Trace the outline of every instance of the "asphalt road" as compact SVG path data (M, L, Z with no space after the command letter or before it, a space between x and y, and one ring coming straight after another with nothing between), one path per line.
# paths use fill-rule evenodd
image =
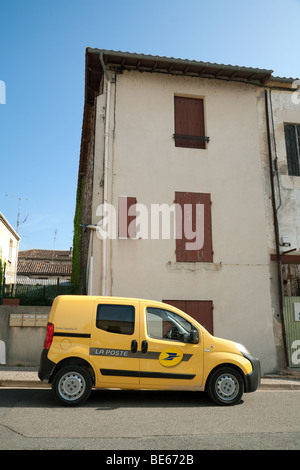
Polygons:
M58 405L50 389L0 388L0 449L58 449L149 450L157 451L162 450L237 449L300 449L300 390L260 390L254 393L244 395L242 403L232 407L220 407L213 404L204 393L194 392L125 391L117 390L93 390L90 399L79 408L69 408Z

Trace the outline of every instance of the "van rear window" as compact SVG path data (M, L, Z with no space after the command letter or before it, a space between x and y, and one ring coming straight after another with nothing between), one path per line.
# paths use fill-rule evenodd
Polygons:
M105 331L112 333L131 335L134 333L135 313L135 309L133 306L123 305L114 305L100 304L97 308L96 327Z

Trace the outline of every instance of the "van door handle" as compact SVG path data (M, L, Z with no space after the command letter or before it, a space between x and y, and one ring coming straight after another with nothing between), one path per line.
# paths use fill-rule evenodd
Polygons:
M141 351L144 354L146 354L148 350L148 343L145 339L143 342L142 340Z
M136 353L137 351L138 344L136 340L132 340L131 345L131 351L132 353Z

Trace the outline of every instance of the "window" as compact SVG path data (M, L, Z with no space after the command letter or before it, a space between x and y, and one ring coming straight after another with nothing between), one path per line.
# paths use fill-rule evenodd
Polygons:
M190 334L192 329L196 329L189 322L182 317L172 312L163 309L148 307L146 311L147 325L147 330L148 336L159 339L168 339L188 343L190 340Z
M288 169L288 174L292 176L300 176L300 124L284 124L285 136L287 157Z
M176 239L176 262L213 262L212 239L211 210L211 201L210 194L182 192L175 192L175 203L181 207L180 215L182 220L176 222L178 228L181 223L181 229L179 234Z
M175 142L175 146L178 147L205 149L209 138L205 136L204 111L204 103L203 99L198 99L175 96L174 106L175 126L175 132L174 136Z
M119 238L136 238L136 210L135 206L137 202L136 197L119 196L118 207L118 232Z
M8 261L8 262L12 263L13 259L13 241L11 238L9 241Z
M134 306L120 305L106 305L102 304L97 307L96 327L107 332L127 335L131 335L134 333L135 311Z

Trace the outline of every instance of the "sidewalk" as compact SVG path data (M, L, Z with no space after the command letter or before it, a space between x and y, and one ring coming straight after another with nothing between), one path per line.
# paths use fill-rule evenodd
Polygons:
M38 367L14 367L2 365L0 368L0 387L23 388L48 388L52 385L42 383L38 377ZM293 377L289 374L285 375L268 375L262 378L261 381L260 390L300 390L300 374Z
M40 381L38 377L38 367L18 367L6 366L0 365L0 387L23 388L48 388L52 386L49 384L45 384Z

